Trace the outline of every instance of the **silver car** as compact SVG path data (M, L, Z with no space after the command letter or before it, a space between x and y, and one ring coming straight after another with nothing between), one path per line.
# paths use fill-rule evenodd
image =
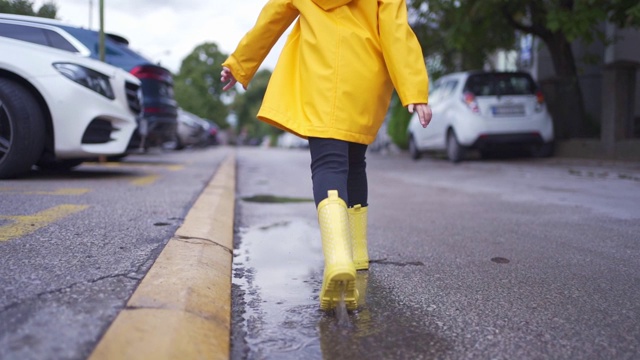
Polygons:
M424 151L445 151L449 160L456 162L463 160L467 150L477 149L483 157L513 149L525 149L538 156L550 156L553 151L554 132L552 119L545 104L544 96L531 76L524 72L459 72L440 77L431 87L429 99L433 112L433 119L427 128L422 128L416 116L413 116L408 127L409 149L412 157L417 160Z

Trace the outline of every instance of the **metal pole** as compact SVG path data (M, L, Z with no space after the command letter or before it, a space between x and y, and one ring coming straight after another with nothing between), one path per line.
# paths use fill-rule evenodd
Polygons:
M91 29L92 29L93 13L93 0L89 0L89 21L88 28Z
M99 8L100 16L100 28L99 35L100 33L99 40L99 50L100 60L104 62L105 60L105 43L104 22L104 0L100 0L99 4L100 10Z

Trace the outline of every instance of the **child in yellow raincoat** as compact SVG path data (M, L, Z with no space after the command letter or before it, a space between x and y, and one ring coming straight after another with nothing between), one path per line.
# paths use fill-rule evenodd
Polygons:
M348 310L357 308L358 293L355 287L356 270L367 270L369 265L366 236L368 196L365 155L367 145L373 142L386 114L394 87L403 103L412 113L416 111L423 127L427 126L432 116L428 101L428 77L420 45L408 24L406 0L269 0L262 10L255 25L243 38L237 48L223 64L221 76L226 91L240 81L245 89L272 47L293 21L297 20L285 44L271 78L258 116L260 120L309 140L313 188L322 240L325 266L319 306L325 310L333 309L343 293Z

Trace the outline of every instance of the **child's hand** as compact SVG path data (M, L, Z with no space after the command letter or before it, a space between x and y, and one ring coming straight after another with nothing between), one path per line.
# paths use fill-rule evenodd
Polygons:
M223 67L223 69L221 72L221 81L222 83L226 83L223 88L223 91L229 90L231 88L237 83L237 81L234 76L231 72L227 67Z
M408 111L413 114L415 110L417 111L420 122L423 128L426 128L430 122L432 118L432 110L428 104L408 104Z

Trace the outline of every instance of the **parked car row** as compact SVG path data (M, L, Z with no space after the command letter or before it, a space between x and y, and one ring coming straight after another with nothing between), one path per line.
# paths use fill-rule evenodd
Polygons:
M157 146L165 142L175 140L177 123L177 103L174 98L172 76L170 71L160 66L155 65L151 61L128 47L128 41L123 37L113 34L107 34L104 40L105 52L105 62L129 72L139 78L142 84L142 113L138 120L139 125L130 142L129 148ZM0 36L12 38L62 50L99 60L100 56L99 48L100 36L97 31L72 26L56 20L37 17L4 14L0 14Z
M298 136L288 132L284 132L278 136L276 145L279 147L291 149L305 148L309 148L309 143L307 139L300 138Z
M181 150L189 146L201 146L216 145L218 142L217 138L218 132L218 126L213 123L202 118L179 107L178 112L177 138L175 144L175 150Z
M105 62L99 61L99 32L72 26L56 20L27 16L0 14L0 88L0 178L17 176L27 171L35 164L43 168L70 168L80 164L84 159L105 155L117 158L125 156L128 151L173 143L183 147L195 140L180 136L184 126L179 126L178 106L173 94L173 80L171 72L165 68L154 64L143 56L129 48L127 40L118 35L105 34ZM214 144L218 127L206 121L199 125L207 135L205 140Z
M0 116L0 178L15 177L28 172L35 163L42 168L70 168L80 163L83 159L100 155L116 155L124 152L137 126L136 119L140 115L141 103L140 80L133 75L119 68L70 52L4 37L0 37Z

